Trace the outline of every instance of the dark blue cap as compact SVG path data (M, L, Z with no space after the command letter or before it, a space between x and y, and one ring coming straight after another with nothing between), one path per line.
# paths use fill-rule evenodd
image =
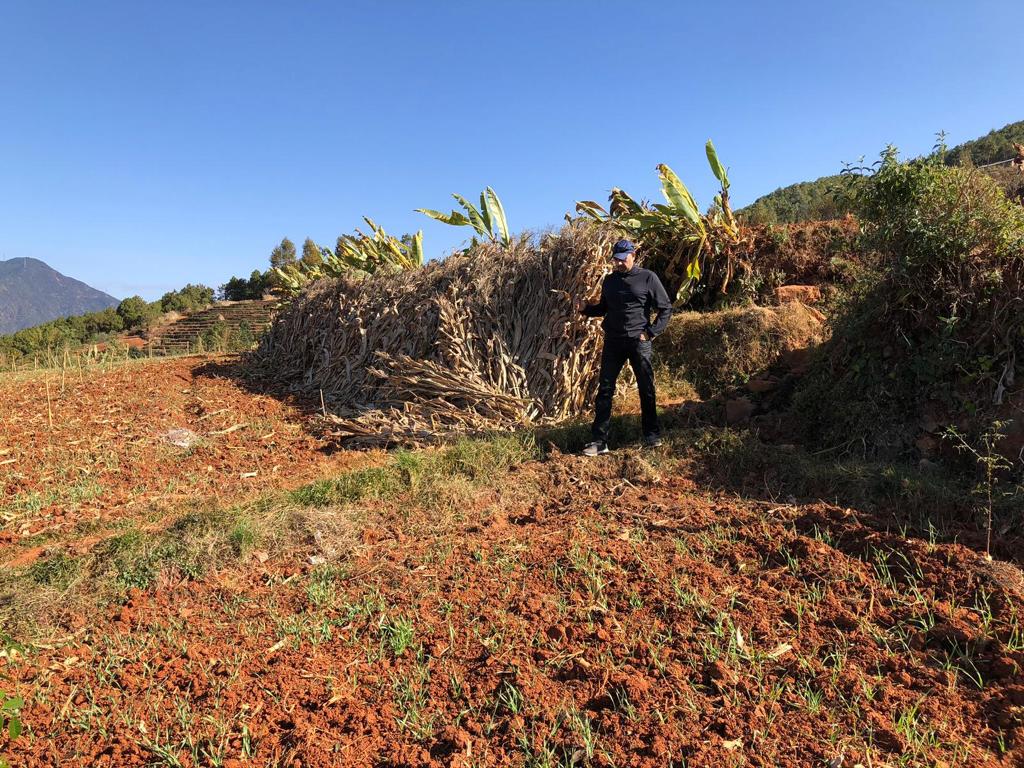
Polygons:
M635 246L631 241L624 239L620 239L613 247L613 258L625 260L629 254L635 252Z

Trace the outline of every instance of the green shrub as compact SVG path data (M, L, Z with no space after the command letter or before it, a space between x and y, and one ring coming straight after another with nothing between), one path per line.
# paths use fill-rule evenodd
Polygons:
M227 324L222 320L217 320L202 332L197 338L197 342L196 347L205 351L226 351L228 343L229 331Z
M877 253L876 265L846 296L834 324L834 335L796 396L796 411L802 418L806 438L825 447L874 455L909 453L922 416L939 417L948 423L966 418L980 426L1004 409L1003 395L1024 359L1024 210L1009 201L995 182L973 169L944 166L940 153L930 159L904 162L891 147L884 153L877 170L856 187L853 202L863 226L861 248Z
M165 293L159 301L162 312L190 312L210 306L214 300L214 290L201 284L188 284L181 289Z

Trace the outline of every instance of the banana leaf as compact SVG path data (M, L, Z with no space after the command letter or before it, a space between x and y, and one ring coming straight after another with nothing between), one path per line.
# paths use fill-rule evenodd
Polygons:
M603 220L608 218L608 214L604 207L593 201L578 201L575 206L575 209L578 214L598 220Z
M492 233L486 225L482 216L476 208L464 198L460 195L453 193L453 196L466 211L471 226L482 236L493 239Z
M670 167L665 164L659 164L657 168L662 185L662 191L669 203L690 222L696 226L700 225L701 217L695 201L687 188Z
M488 211L491 221L497 229L498 234L502 243L508 246L511 242L511 238L505 213L502 205L496 193L489 185L482 196L484 199L484 207Z
M424 214L431 218L453 226L465 226L470 225L469 219L461 213L454 210L447 214L431 209L417 208L414 212L419 212Z
M418 267L424 265L423 236L422 230L418 230L413 237L411 247L410 245L408 257L411 267Z
M491 237L492 241L494 238L494 227L484 192L480 192L480 201L479 212L483 221L486 231Z
M726 170L720 162L715 148L710 138L706 144L706 153L712 172L722 185L723 190L727 190L730 185Z

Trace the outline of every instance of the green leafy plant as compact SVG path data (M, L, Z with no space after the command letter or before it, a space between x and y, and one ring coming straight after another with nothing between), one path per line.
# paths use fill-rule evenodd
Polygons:
M453 193L453 197L463 209L465 213L454 210L447 214L433 209L420 208L415 210L434 219L453 226L471 226L480 237L487 241L507 246L511 244L512 240L503 206L494 190L488 186L480 195L479 209L460 195ZM477 245L478 241L475 236L472 240L472 245Z
M799 382L793 405L808 440L839 455L855 451L877 456L913 455L919 420L928 413L951 414L949 421L967 419L961 426L974 435L1006 412L1024 354L1024 314L1019 309L1024 298L1024 209L1010 201L993 180L973 168L950 167L941 162L941 151L929 159L901 160L895 147L888 147L870 168L848 168L852 184L848 191L861 226L857 249L865 256L865 268L859 279L839 296L831 314L832 338L814 357L808 375Z
M641 244L641 253L648 252L645 265L659 273L677 304L687 304L700 297L706 305L713 303L717 297L725 294L741 260L743 237L730 205L729 193L730 183L726 169L720 161L712 141L708 140L705 147L708 163L721 188L709 210L702 214L687 187L667 164L659 164L657 168L665 203L652 205L637 201L618 187L612 190L608 209L593 201L581 201L576 204L576 211L581 216L613 224Z
M10 696L0 690L0 731L6 730L8 737L12 740L17 738L22 733L22 722L20 716L24 703L23 698ZM8 764L0 757L0 768L7 768Z
M983 477L974 491L985 499L986 538L986 558L991 560L991 543L993 519L993 494L1000 472L1010 469L1012 465L998 450L999 443L1005 436L1005 429L1009 422L996 420L990 426L980 437L977 445L972 445L955 426L948 427L943 434L944 439L953 441L956 449L973 457L983 473Z

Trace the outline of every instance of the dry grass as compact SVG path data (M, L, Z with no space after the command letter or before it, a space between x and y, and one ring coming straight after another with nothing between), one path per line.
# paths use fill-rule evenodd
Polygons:
M708 397L718 393L723 387L744 380L776 363L782 355L821 342L825 336L820 313L799 303L791 302L775 308L752 306L706 313L688 312L673 316L666 331L656 342L660 360L675 374L691 382L702 396Z

